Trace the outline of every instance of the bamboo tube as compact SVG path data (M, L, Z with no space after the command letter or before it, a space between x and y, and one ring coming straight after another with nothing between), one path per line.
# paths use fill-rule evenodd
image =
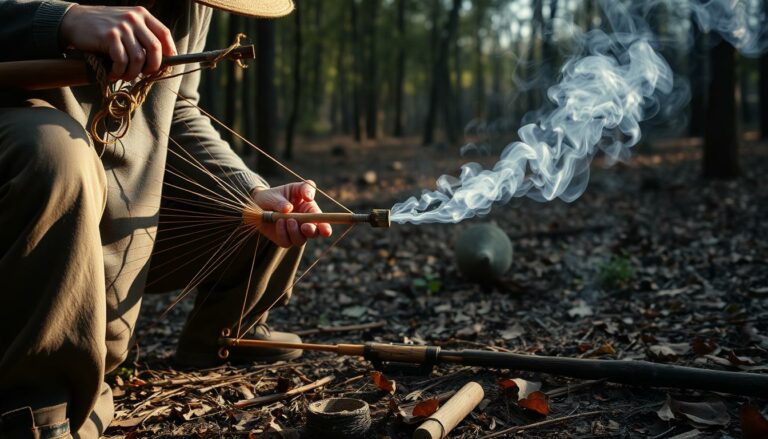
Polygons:
M480 403L484 396L483 388L476 382L470 382L465 385L436 412L417 428L414 433L413 439L442 439L446 437L450 431L454 428Z

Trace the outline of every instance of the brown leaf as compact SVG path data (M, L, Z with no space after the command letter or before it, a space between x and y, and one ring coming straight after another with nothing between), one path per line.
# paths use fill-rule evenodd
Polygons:
M434 398L430 398L420 402L413 408L413 415L419 417L428 417L435 413L439 406L438 400Z
M610 343L606 343L599 347L586 354L586 357L593 357L605 355L612 355L616 354L616 350Z
M733 351L729 351L727 357L730 363L736 366L752 366L756 364L751 358L747 357L740 357L736 355Z
M749 404L744 404L740 409L740 418L743 435L745 439L761 439L768 438L768 421L757 408Z
M656 413L663 420L667 421L675 419L685 421L694 427L699 428L705 428L715 426L727 426L730 421L726 406L722 401L716 400L696 402L680 401L673 399L669 394L664 404Z
M542 415L546 416L550 413L550 409L547 395L540 391L534 391L525 398L518 401L518 405L525 408L536 412Z
M396 388L396 382L393 380L388 380L382 373L377 371L372 371L371 376L375 385L381 390L389 393L394 395Z
M532 393L538 391L541 387L541 383L533 382L518 378L514 379L503 379L498 381L498 384L507 392L512 393L517 390L518 401L527 398Z
M706 341L699 338L695 338L691 344L692 349L694 353L698 356L702 356L710 354L717 350L717 344L713 341Z

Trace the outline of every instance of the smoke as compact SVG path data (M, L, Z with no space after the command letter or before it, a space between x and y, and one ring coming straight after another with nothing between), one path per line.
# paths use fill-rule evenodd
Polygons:
M630 151L641 139L640 123L659 114L667 115L688 102L687 86L675 86L674 75L668 63L654 48L656 42L642 14L659 1L631 2L629 8L619 1L601 0L601 6L612 30L610 35L598 29L585 34L576 34L581 50L560 69L560 81L546 92L553 109L539 113L537 121L521 126L518 132L519 140L507 146L492 169L485 169L478 163L463 164L459 177L444 175L437 179L436 189L394 205L391 220L400 223L452 223L487 214L494 204L503 204L513 198L526 196L538 201L550 201L558 198L567 202L575 201L585 190L589 179L590 165L598 151L603 151L609 163L629 159ZM757 1L711 0L684 2L703 31L715 31L745 54L756 55L766 50L765 17ZM682 3L667 1L670 7Z

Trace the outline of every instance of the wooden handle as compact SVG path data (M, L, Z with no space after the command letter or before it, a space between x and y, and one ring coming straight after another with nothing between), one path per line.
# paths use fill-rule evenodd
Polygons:
M41 90L90 84L92 80L86 63L81 60L54 59L56 60L35 60L8 62L0 63L0 89Z
M16 89L23 90L41 90L65 87L86 85L95 82L95 75L84 60L77 58L79 53L75 53L71 59L54 59L5 62L0 63L0 90ZM162 67L194 63L210 63L218 60L222 57L228 60L238 60L256 57L253 44L230 49L222 49L203 52L163 57ZM111 62L107 58L103 62L105 70L111 70Z
M446 437L450 431L464 419L480 402L484 396L484 392L481 386L475 382L470 382L465 385L436 412L416 429L412 439L442 439Z
M349 224L369 221L369 215L364 214L344 213L290 213L268 212L263 212L263 221L266 223L273 223L280 219L293 219L300 223L314 223Z

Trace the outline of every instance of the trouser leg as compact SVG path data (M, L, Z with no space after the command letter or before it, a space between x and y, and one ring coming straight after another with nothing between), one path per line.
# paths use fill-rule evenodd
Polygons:
M287 302L291 294L291 288L304 247L283 249L254 233L237 246L238 239L227 241L227 237L236 236L242 225L236 217L229 228L218 229L218 233L210 233L211 225L201 221L200 225L188 224L181 228L164 216L164 212L198 211L205 216L199 204L190 204L178 200L189 199L189 194L177 189L188 183L166 174L167 181L175 187L165 186L156 244L150 266L146 293L167 292L186 288L192 284L197 286L195 305L188 317L179 340L178 349L180 353L208 358L214 358L218 350L218 339L223 328L229 328L234 331L259 317L264 321L267 309ZM216 261L217 268L208 272L210 261ZM206 273L201 282L198 276L201 272ZM240 247L236 252L228 253L233 247ZM198 260L188 262L192 257Z
M106 199L106 183L103 168L83 129L77 122L57 109L39 107L0 109L0 276L3 280L0 295L0 413L28 406L41 413L48 407L66 407L47 419L68 417L74 433L87 419L102 390L105 352L105 308L104 275L99 225Z

